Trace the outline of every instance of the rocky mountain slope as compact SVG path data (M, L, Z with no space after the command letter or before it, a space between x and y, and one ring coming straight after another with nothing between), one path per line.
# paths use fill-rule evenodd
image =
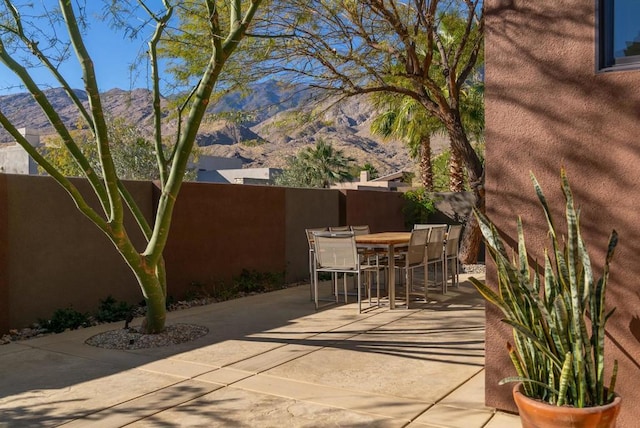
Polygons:
M415 162L409 158L406 148L399 141L384 141L370 133L370 125L376 113L367 98L352 98L333 105L314 106L308 103L304 93L276 82L266 82L254 86L245 97L238 93L227 94L215 103L202 125L197 140L201 153L219 156L233 156L242 158L245 167L283 167L288 156L294 156L300 149L314 144L320 139L330 142L336 147L355 159L357 165L372 164L382 175L399 170L413 170ZM128 91L114 89L103 93L103 103L109 115L116 117L125 117L145 129L149 129L151 122L150 92L143 89ZM0 95L0 110L18 126L36 129L44 136L54 132L43 113L28 94ZM69 128L75 128L78 121L78 115L66 94L60 89L51 89L45 92ZM13 140L4 130L0 128L0 143ZM437 140L433 149L437 154L445 145L445 141ZM85 92L77 90L77 95L84 103L88 100ZM242 111L243 120L237 120L238 115L230 112ZM174 127L168 120L167 131Z

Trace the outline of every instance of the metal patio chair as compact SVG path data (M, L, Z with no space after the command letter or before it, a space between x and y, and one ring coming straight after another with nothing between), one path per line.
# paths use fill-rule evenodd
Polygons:
M450 271L451 273L452 285L459 287L459 262L458 258L460 237L462 229L462 225L451 225L447 233L444 249L444 270L445 274L444 281L445 293L449 276Z
M328 272L334 274L343 273L344 293L345 304L348 302L348 298L346 281L347 275L351 274L356 277L357 293L358 313L362 313L362 274L368 271L372 271L379 267L369 263L365 260L361 260L356 248L355 237L352 232L313 232L314 239L316 263L314 277L314 297L316 309L319 309L318 273L323 272ZM333 284L336 297L335 302L338 303L339 299L337 288L337 282L334 278ZM369 300L371 300L370 285L369 281L368 290Z
M438 266L440 267L440 271L442 274L442 289L443 293L446 293L446 282L444 270L444 242L447 226L431 226L426 248L426 257L427 271L425 280L427 285L429 283L428 272L428 267L433 265L434 269L433 285L438 285Z

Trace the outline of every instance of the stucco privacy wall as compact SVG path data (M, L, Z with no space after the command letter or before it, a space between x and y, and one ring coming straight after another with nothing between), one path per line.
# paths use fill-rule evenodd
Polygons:
M9 246L8 235L8 217L7 176L0 173L0 332L7 330L10 324L10 295L8 269Z
M402 231L406 230L403 213L404 200L401 193L397 192L387 192L359 190L347 190L343 192L345 196L345 224L350 225L369 225L371 232L394 231Z
M0 219L6 215L5 228L0 229L5 255L5 262L0 268L6 280L9 306L7 313L9 325L13 327L24 326L40 318L49 317L54 310L71 306L78 311L95 310L99 300L111 295L117 299L135 302L139 301L141 296L134 277L103 233L77 210L67 193L50 178L18 175L1 175L0 190L2 213ZM141 201L142 211L149 217L151 213L152 187L150 183L138 182L129 182L125 184L136 200ZM71 179L84 195L91 192L86 181ZM134 234L132 238L140 244L142 240ZM93 207L97 209L97 200L93 200ZM133 226L133 220L129 219L129 225Z
M395 230L397 224L402 224L401 209L397 209L398 195L375 192L361 199L356 192L349 192L350 203L338 190L303 189L221 184L184 183L177 203L165 256L170 297L183 298L188 291L196 291L192 284L196 283L209 288L229 283L244 269L266 272L286 272L288 283L308 279L308 251L304 228L339 225L341 200L359 215L349 217L359 224L372 223L372 230ZM0 174L0 333L25 326L41 318L48 318L55 310L71 306L78 311L95 311L99 301L109 295L133 303L142 299L134 277L106 237L76 209L68 195L49 177ZM154 204L159 195L158 189L150 182L126 182L127 186L141 205L144 213L151 221ZM88 185L82 180L72 180L85 195L90 192ZM129 219L130 230L135 230L133 219ZM387 204L396 208L389 210Z
M563 199L559 186L559 172L562 165L566 168L576 198L581 208L581 226L596 272L600 275L609 234L614 227L621 237L611 269L608 306L618 308L608 324L608 359L619 359L618 389L624 401L619 427L635 427L640 417L640 390L637 385L640 374L640 232L637 219L640 198L640 71L595 73L595 2L574 0L509 1L489 0L485 2L486 14L486 211L503 233L512 239L516 236L515 218L522 215L529 249L535 259L542 260L542 246L547 245L546 224L529 179L528 171L533 171L545 189L559 227L563 227ZM486 370L487 405L513 410L509 386L497 386L498 380L513 373L505 351L505 343L511 335L500 323L497 311L490 309L487 313ZM495 271L490 267L487 280L495 282Z
M311 189L287 188L285 195L286 263L287 282L305 280L309 278L308 245L304 229L339 225L339 191L324 189Z
M183 183L173 216L170 236L165 251L165 259L167 267L167 282L171 288L169 294L179 298L190 289L195 282L209 290L231 284L232 277L240 274L243 268L260 272L284 272L286 267L285 252L285 189L277 187L233 185L202 183Z

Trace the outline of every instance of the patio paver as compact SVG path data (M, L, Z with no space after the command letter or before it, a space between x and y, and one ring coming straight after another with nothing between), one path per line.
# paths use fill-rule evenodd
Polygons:
M484 303L467 282L444 296L432 291L429 303L418 304L412 310L380 308L358 315L355 304L336 306L316 312L308 294L308 285L168 314L168 322L196 323L210 328L208 334L192 342L160 348L119 351L91 347L83 341L99 332L122 327L118 323L0 346L0 427L56 426L145 427L155 426L312 427L336 426L355 427L412 427L519 428L519 417L497 412L484 406Z

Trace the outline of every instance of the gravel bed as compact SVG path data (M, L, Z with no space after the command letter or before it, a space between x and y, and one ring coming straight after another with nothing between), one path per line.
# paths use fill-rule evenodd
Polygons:
M486 269L484 264L464 264L466 265L462 265L462 272L465 273L474 273L476 274L485 273Z
M163 332L156 334L144 334L137 328L118 329L105 332L93 336L85 341L86 344L102 348L126 350L152 348L173 345L188 342L194 340L207 334L209 330L206 327L192 324L168 324Z

